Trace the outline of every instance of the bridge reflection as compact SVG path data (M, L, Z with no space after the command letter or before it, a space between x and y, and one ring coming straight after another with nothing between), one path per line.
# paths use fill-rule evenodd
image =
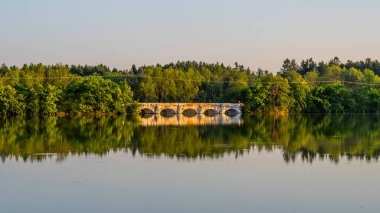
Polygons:
M208 116L199 114L186 116L187 115L177 114L167 115L165 116L157 114L147 114L142 117L141 122L141 126L188 126L195 125L199 126L204 125L243 125L243 120L240 114L233 116L228 116L224 114L217 114L212 116Z

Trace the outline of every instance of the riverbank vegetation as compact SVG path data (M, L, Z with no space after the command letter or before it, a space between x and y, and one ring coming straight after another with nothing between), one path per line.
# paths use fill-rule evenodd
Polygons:
M228 66L219 63L213 64L192 61L172 63L164 65L144 66L139 67L133 66L129 69L124 70L112 69L104 65L93 66L29 64L21 67L1 65L0 70L0 114L4 116L51 115L60 113L81 114L95 113L99 114L121 114L136 111L138 102L242 102L246 113L287 113L291 112L324 113L380 113L380 61L369 59L357 62L349 61L342 63L337 57L327 62L315 62L311 59L304 60L299 64L294 60L285 59L280 71L275 73L260 69L254 71L241 65Z

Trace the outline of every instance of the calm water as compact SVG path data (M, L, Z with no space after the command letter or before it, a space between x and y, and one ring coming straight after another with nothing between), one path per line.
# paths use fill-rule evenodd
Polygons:
M293 212L380 212L380 164L378 160L380 153L380 117L375 115L310 115L305 116L233 118L227 117L178 117L164 118L155 116L131 119L122 117L78 118L54 118L23 120L1 120L0 128L0 212Z

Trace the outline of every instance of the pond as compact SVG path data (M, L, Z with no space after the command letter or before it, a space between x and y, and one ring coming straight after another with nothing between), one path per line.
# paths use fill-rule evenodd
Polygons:
M141 118L111 117L88 117L66 118L52 117L36 119L14 119L2 120L0 124L0 200L1 212L276 212L377 212L380 187L380 115L304 115L244 117L236 116L177 116L165 117L152 115Z

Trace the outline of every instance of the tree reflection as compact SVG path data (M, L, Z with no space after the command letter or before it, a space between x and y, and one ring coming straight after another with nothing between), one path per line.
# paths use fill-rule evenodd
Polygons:
M260 149L272 150L274 146L282 148L285 161L294 161L299 154L302 159L311 162L317 157L321 159L328 158L336 162L344 155L350 159L355 158L371 160L373 158L377 159L379 155L380 141L380 133L378 130L380 126L379 116L373 115L310 115L306 116L296 115L298 116L280 117L272 117L256 118L246 122L245 126L251 131L250 138L255 141L254 145Z
M3 162L12 158L19 160L33 162L55 157L57 161L62 161L70 155L83 155L94 154L103 156L111 152L123 151L130 152L135 156L154 157L163 156L180 159L188 159L221 158L226 155L238 157L254 149L261 151L270 152L280 149L286 162L292 162L299 158L308 162L312 162L316 159L328 159L336 163L343 157L354 159L377 160L380 152L380 117L376 115L296 115L278 117L268 116L245 118L243 125L161 126L141 126L139 120L122 117L89 117L67 118L48 117L41 119L20 120L16 119L0 121L0 155Z

